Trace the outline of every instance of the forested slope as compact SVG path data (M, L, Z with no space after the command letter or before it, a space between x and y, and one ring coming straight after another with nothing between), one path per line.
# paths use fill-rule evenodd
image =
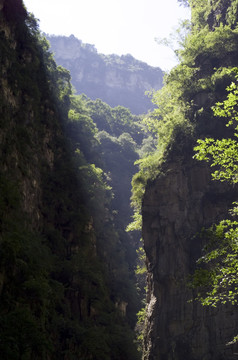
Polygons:
M90 100L72 95L69 72L56 64L49 50L47 42L39 32L36 20L26 12L21 0L3 0L0 4L0 56L1 70L0 89L1 131L0 210L1 214L0 231L0 359L93 359L97 360L116 359L139 359L133 331L140 302L135 285L134 272L134 250L129 244L131 237L123 232L119 233L119 224L115 217L117 197L116 190L114 199L106 172L108 159L99 156L103 134L99 132L93 118L95 114ZM111 141L123 151L128 146L136 159L134 140L129 136L111 132L110 136L120 137ZM119 108L118 123L122 122L124 111L129 120L132 115L126 110ZM132 163L126 173L130 177Z
M220 165L224 165L223 170L235 169L232 176L233 181L213 181L211 175L212 170L209 163L201 162L194 158L197 139L213 138L218 139L226 138L237 139L234 135L237 105L237 68L237 58L238 52L237 39L238 1L222 1L192 0L179 2L190 4L192 15L190 32L179 52L180 62L167 76L164 88L159 92L154 92L154 102L158 107L147 120L148 126L158 136L158 145L154 154L146 157L140 162L141 169L133 179L133 203L136 211L134 227L139 224L139 214L142 207L143 237L147 260L148 276L148 297L144 344L144 359L211 360L234 359L237 352L237 344L232 341L237 332L238 313L236 304L237 296L236 283L232 279L237 277L237 259L236 240L232 236L238 232L234 224L225 231L226 227L214 229L219 220L232 218L228 210L237 199L236 171L237 167L236 152L228 147L231 155L230 164L224 156L227 152L213 148L208 149L203 141L200 149L202 158L209 158L219 153L220 157L214 169L219 171ZM189 278L197 266L197 261L201 256L205 263L201 268L200 277L189 287ZM225 111L213 113L212 107L218 102L222 103L227 96L227 86L231 84L229 104L225 103ZM215 307L204 307L195 299L200 296ZM233 267L224 266L232 259ZM229 127L224 119L224 115L230 123ZM210 290L208 300L205 293ZM229 303L229 293L233 302Z

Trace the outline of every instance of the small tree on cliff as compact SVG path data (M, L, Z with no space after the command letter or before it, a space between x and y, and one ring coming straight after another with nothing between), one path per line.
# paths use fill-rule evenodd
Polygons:
M205 255L198 260L199 267L193 276L193 284L198 290L198 295L197 299L204 305L210 305L215 306L219 302L223 303L230 302L233 304L238 304L238 207L238 203L234 201L234 207L230 210L229 219L224 220L210 229L205 231L205 234L209 240L205 250ZM218 103L212 108L215 115L225 119L228 127L232 128L233 136L230 138L217 139L209 138L202 140L198 140L198 144L195 148L196 153L194 157L195 159L208 161L215 170L212 174L212 179L220 181L235 184L238 182L238 88L238 68L230 70L236 73L235 81L227 89L228 95L224 102Z

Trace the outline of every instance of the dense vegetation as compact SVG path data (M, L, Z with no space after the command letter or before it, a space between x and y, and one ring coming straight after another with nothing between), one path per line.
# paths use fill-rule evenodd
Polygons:
M39 32L36 20L26 12L20 0L5 1L0 14L1 77L0 84L1 131L0 210L1 215L0 230L0 355L1 359L92 359L97 360L116 359L138 359L139 355L135 341L134 327L136 322L136 314L141 305L135 282L136 252L138 245L138 235L130 235L124 230L131 214L128 201L130 179L135 170L134 160L138 159L138 151L149 151L153 146L153 138L146 138L140 118L132 115L123 107L111 108L100 100L93 101L83 96L72 95L69 72L55 63L47 42Z
M157 148L155 152L139 161L141 171L133 178L133 201L135 208L140 209L141 200L147 181L155 178L159 170L159 165L175 152L182 154L191 144L195 144L197 138L208 136L216 128L216 136L220 137L229 132L225 125L214 116L211 107L218 101L222 101L226 95L226 88L234 78L234 74L229 70L236 65L237 49L236 8L234 0L228 7L227 2L208 3L204 0L190 1L192 16L190 33L185 38L181 48L176 51L180 59L180 64L171 70L165 79L165 85L162 90L153 92L151 96L157 108L144 120L149 129L154 132L158 139Z

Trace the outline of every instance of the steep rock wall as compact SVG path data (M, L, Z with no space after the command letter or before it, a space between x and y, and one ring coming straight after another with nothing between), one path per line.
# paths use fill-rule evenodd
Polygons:
M89 196L89 183L98 180L93 174L86 176L86 171L79 173L78 169L82 164L89 169L91 163L75 158L74 143L70 136L68 115L71 91L68 72L56 65L49 52L45 41L39 32L35 19L27 13L21 0L0 0L0 128L0 285L0 356L1 360L22 359L61 360L78 359L138 359L138 354L133 342L133 326L127 322L128 287L121 296L121 289L125 282L118 274L123 269L127 273L126 265L116 250L119 246L118 238L109 219L106 194L96 185L101 211L89 204L96 192ZM90 131L85 125L76 127L75 133L82 131L85 139L84 146L90 148ZM115 256L109 256L108 251L114 251ZM117 272L114 259L118 259Z
M194 130L188 137L183 127L180 135L171 139L166 156L166 161L160 168L160 173L154 181L147 184L142 207L144 244L147 257L148 275L147 314L145 334L145 345L144 360L231 360L237 358L237 345L227 345L237 335L238 313L236 306L220 305L215 308L203 307L195 300L196 292L187 286L190 274L195 270L197 259L201 256L206 240L201 235L202 228L207 228L228 216L227 212L237 198L237 186L233 186L211 180L211 170L207 164L193 160L195 139L213 138L219 139L233 136L231 128L227 128L224 121L214 116L211 107L225 99L227 95L226 88L234 79L228 69L237 66L237 1L218 0L204 1L188 0L191 7L191 32L186 39L184 50L181 54L181 64L174 68L169 75L166 86L174 102L167 102L178 110L181 105L187 104L188 108L182 116L185 124L187 119ZM171 115L171 127L178 117L166 107L165 123ZM179 99L174 96L176 88Z
M99 98L113 107L120 105L129 108L133 114L138 114L147 113L153 106L145 91L157 90L162 87L163 72L160 68L152 67L143 62L136 60L130 55L121 56L115 55L107 55L99 54L93 45L88 44L84 44L72 35L70 37L56 36L52 36L48 37L57 62L66 68L71 71L72 82L75 87L78 94L84 93L93 100Z
M145 360L225 360L234 359L235 348L226 345L236 334L238 319L238 313L234 307L226 306L221 306L214 309L203 307L195 301L189 302L194 296L193 291L187 287L189 275L193 272L197 260L202 253L203 241L197 234L203 227L207 227L225 217L237 190L226 185L211 180L209 167L192 159L192 153L188 152L184 157L173 155L162 168L161 173L154 182L148 184L143 203L143 237L147 256L148 274L148 306L145 339Z

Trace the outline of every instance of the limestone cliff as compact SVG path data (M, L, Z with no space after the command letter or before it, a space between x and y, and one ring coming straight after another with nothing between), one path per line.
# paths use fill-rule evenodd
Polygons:
M71 72L72 82L78 94L84 93L92 99L99 98L113 107L120 105L129 108L133 114L139 114L146 113L154 107L145 92L162 88L163 71L159 68L152 67L142 62L137 60L130 55L119 56L117 55L107 55L99 54L93 45L88 44L84 44L72 35L70 37L60 36L48 36L57 63L62 65Z
M237 65L237 3L233 1L190 1L192 16L191 32L186 39L181 55L181 64L172 70L165 86L168 104L162 101L158 103L158 113L162 115L159 119L164 126L158 136L160 143L167 128L167 135L170 139L163 155L163 163L157 169L157 177L151 174L153 180L148 180L142 206L144 244L147 257L148 275L147 314L145 332L145 345L144 360L231 360L237 357L237 345L227 345L237 333L238 317L237 306L220 305L215 308L203 307L195 301L196 293L188 285L189 277L195 269L197 260L201 255L206 240L201 236L201 228L207 228L228 216L228 210L237 198L238 192L237 187L211 180L211 169L208 164L201 163L193 159L195 143L198 138L212 137L218 139L231 136L224 120L214 117L211 107L219 101L223 101L227 94L225 89L233 80L230 68Z
M225 217L227 209L231 204L236 193L232 188L211 181L209 166L198 163L192 159L191 153L183 158L175 156L169 160L163 168L160 176L152 183L148 185L143 203L143 235L148 264L148 313L145 340L145 359L155 360L204 360L233 359L234 349L226 344L233 339L238 320L238 312L230 306L219 307L214 310L203 307L196 302L189 302L193 297L193 292L188 287L189 274L193 272L204 244L198 234L202 227L207 227Z

